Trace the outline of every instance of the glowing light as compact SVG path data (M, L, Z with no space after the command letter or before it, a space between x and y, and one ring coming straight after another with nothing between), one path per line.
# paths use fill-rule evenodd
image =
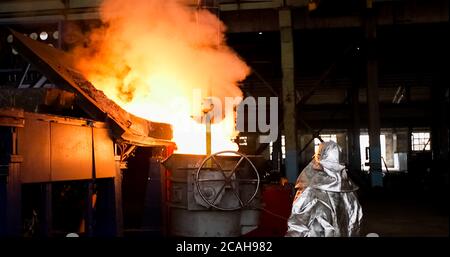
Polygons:
M44 31L42 32L41 32L39 36L41 40L45 41L46 40L48 39L48 33Z
M34 32L30 34L29 37L34 40L36 40L38 38L38 34Z
M75 48L73 52L77 59L76 66L94 85L127 111L141 117L151 120L173 124L173 140L178 146L176 153L206 154L206 126L192 117L199 117L193 105L198 104L192 93L197 89L201 91L201 99L212 96L220 98L243 96L237 84L249 74L249 67L225 44L224 25L215 15L206 10L196 10L184 5L179 0L128 0L129 4L124 5L121 0L104 0L100 9L102 22L109 25L96 29L89 34L88 45ZM237 150L238 145L230 140L236 136L235 127L235 116L227 115L222 120L218 120L211 126L212 138L212 151Z

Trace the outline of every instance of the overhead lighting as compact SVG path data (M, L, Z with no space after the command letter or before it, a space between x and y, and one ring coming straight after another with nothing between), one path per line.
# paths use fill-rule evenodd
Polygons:
M46 41L48 37L48 33L44 31L42 32L41 32L39 36L41 40L45 41L45 39Z
M34 32L30 34L29 37L34 40L36 40L38 38L38 34Z
M6 39L8 43L12 43L13 41L13 35L9 34L11 35L8 35Z
M308 11L313 11L317 9L319 4L320 0L310 0L308 3L307 8L308 6Z
M53 38L55 39L59 39L59 31L54 31L53 34Z

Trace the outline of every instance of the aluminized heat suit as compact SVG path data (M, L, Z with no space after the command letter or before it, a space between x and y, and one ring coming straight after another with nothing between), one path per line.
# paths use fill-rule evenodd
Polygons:
M287 237L343 237L358 236L363 214L355 192L358 188L347 176L346 168L339 163L341 148L333 141L320 143L319 149L314 158L301 173L298 178L295 186L297 193L293 203L291 215L288 221L288 230L286 234Z

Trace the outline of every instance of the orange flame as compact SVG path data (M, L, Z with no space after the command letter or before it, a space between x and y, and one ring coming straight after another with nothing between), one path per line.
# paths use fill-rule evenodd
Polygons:
M206 154L205 125L195 121L191 116L198 116L195 106L200 104L193 96L193 90L200 89L203 97L213 96L218 98L243 96L237 84L249 74L250 68L226 45L224 36L225 26L217 17L206 10L196 10L183 2L174 0L104 0L100 10L103 26L90 32L84 45L76 47L73 51L78 60L76 66L98 89L103 90L105 94L129 112L150 120L173 124L174 136L178 153ZM212 125L212 151L237 150L237 145L230 140L236 135L234 117L227 115L224 119Z

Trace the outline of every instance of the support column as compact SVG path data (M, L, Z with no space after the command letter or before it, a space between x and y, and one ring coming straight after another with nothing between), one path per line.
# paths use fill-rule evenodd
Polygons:
M365 60L362 59L360 48L361 50L360 44L352 51L355 51L353 55L352 54L351 68L352 86L347 91L350 97L350 101L352 110L351 114L352 116L352 122L349 126L348 133L349 131L349 158L350 156L349 165L349 172L353 175L353 179L354 178L362 179L361 166L360 139L360 131L361 127L360 120L360 103L359 98L360 92L360 88L363 83L364 66Z
M8 174L6 178L6 234L9 236L21 236L22 232L22 215L21 211L22 207L21 195L22 191L21 189L20 170L20 166L23 161L23 156L18 155L17 140L18 128L10 127L11 135L5 142L8 146L10 152L8 170Z
M279 21L281 44L281 62L283 78L282 83L283 109L283 117L285 141L285 148L286 152L285 167L286 176L290 183L295 183L298 174L297 145L296 112L296 99L294 79L294 51L293 34L291 14L291 9L279 9Z
M448 118L449 98L449 88L444 85L449 85L443 78L444 72L440 72L433 81L431 88L432 96L431 107L433 118L431 124L431 147L432 155L431 174L429 174L431 178L430 185L434 190L435 194L440 195L448 195L449 159L449 122ZM445 197L441 199L445 201Z
M271 154L273 168L279 172L281 171L282 153L281 147L282 147L281 139L281 135L279 132L279 134L276 141L273 142L272 149L272 156Z
M21 236L22 229L21 208L21 193L20 170L20 163L23 161L22 156L16 155L11 155L11 160L9 166L9 173L7 179L7 195L6 200L7 204L6 211L6 219L7 223L6 226L7 236Z
M433 155L433 161L437 161L439 162L448 159L448 109L448 99L447 102L447 107L445 103L446 99L445 98L448 90L441 85L445 85L445 81L440 81L439 78L433 81L431 89L432 95L432 104L433 118L431 126L431 148Z
M121 237L123 236L123 231L124 227L123 220L123 214L122 193L122 184L123 176L121 167L120 162L120 156L115 156L116 170L116 174L114 178L114 190L115 212L115 220L116 232L116 236Z
M347 163L349 158L348 154L348 150L347 137L345 133L337 133L336 136L336 143L341 147L342 153L342 158L340 161L342 162Z
M378 94L378 68L376 48L376 20L375 11L372 6L372 1L367 1L366 18L366 29L367 51L367 92L368 114L369 145L369 151L370 175L372 187L383 186L383 182L381 160L380 133L379 95Z
M359 102L359 80L354 82L352 87L351 92L352 111L353 121L351 129L351 134L349 138L351 138L351 169L354 174L361 175L361 165L360 142L360 120L359 107L360 109Z

